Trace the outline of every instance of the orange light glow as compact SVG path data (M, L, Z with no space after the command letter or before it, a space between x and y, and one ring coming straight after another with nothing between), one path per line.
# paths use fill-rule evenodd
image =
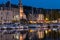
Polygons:
M20 36L20 40L23 40L23 36L21 34Z
M51 32L51 29L49 29L49 32Z
M22 17L24 15L20 13L20 17Z

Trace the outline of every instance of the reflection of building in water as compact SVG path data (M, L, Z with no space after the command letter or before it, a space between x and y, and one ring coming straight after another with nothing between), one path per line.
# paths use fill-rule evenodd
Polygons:
M0 40L16 40L14 38L14 34L1 34L0 32Z
M40 38L43 39L44 37L44 31L40 31L36 32L38 33L39 40Z

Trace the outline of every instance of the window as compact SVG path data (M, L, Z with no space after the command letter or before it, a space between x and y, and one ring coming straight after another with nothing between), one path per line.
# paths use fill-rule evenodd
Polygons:
M7 12L7 15L9 15L9 12Z
M1 16L3 13L4 12L1 12Z

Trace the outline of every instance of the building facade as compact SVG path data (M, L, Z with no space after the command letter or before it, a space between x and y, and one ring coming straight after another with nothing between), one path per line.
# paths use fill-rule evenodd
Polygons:
M14 20L19 20L19 11L18 7L15 7L15 5L11 5L11 9L8 5L8 7L6 6L0 6L0 23L9 23L13 21ZM2 3L2 5L3 5L3 4Z
M20 21L20 19L24 18L23 19L26 19L26 15L24 14L24 11L23 11L22 1L21 0L19 0L19 4L18 5L14 5L10 3L10 1L7 2L6 4L2 4L0 5L0 23L9 23L13 21ZM18 5L19 5L19 6Z
M38 14L37 21L37 23L44 23L44 14Z

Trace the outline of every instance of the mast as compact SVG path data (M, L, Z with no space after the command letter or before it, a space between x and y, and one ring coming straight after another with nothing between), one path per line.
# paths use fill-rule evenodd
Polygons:
M52 8L51 11L51 22L53 20L52 15Z
M32 22L33 20L33 6L32 8Z

